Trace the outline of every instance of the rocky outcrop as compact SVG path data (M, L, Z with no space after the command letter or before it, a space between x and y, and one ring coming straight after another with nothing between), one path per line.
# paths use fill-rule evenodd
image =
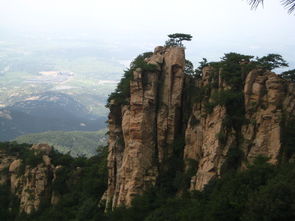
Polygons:
M194 160L195 164L189 166L193 166L197 168L197 174L191 178L191 190L198 190L202 189L205 184L214 177L219 176L221 167L225 159L226 154L228 151L228 144L226 147L220 148L221 144L217 137L223 127L223 121L225 117L225 111L226 113L225 107L217 106L210 115L204 117L200 117L202 110L197 107L193 110L189 125L186 130L186 144L184 152L184 158L186 162ZM193 121L198 121L196 126Z
M283 151L282 142L283 144L282 133L285 122L295 114L294 107L295 103L294 97L295 93L294 88L294 84L288 82L272 72L260 70L253 70L246 75L243 92L244 104L244 122L241 127L238 136L236 131L232 128L227 128L226 123L228 116L226 107L222 106L216 106L210 114L204 112L204 103L199 103L195 104L189 123L186 130L186 144L184 152L184 156L185 160L195 159L197 171L191 180L190 190L202 190L204 186L214 177L218 177L222 174L225 167L234 165L226 165L227 161L230 160L232 150L237 152L240 151L240 156L238 168L243 169L259 155L267 157L270 163L277 163ZM207 83L206 68L203 73L202 83ZM218 89L223 90L228 87L224 84L220 88L220 83ZM198 123L193 125L192 121L197 121Z
M156 70L144 72L140 67L133 71L133 79L130 83L130 104L118 107L115 103L111 104L109 118L109 147L108 166L109 174L108 189L105 196L108 205L115 207L122 205L130 205L131 201L134 197L155 184L159 171L159 164L172 153L172 146L179 129L179 124L181 115L182 95L184 79L184 49L180 47L167 48L157 47L153 55L145 61L156 66Z
M1 150L0 153L0 185L6 184L10 179L9 172L9 168L11 164L16 158L15 156L12 156L8 154L4 151Z
M37 145L33 145L31 149L35 155L36 165L32 165L25 163L23 158L21 158L13 153L8 153L2 150L0 156L1 160L0 169L1 184L5 184L10 185L10 189L12 194L16 196L19 200L19 207L20 211L30 215L33 211L37 211L42 203L50 203L53 192L51 187L53 178L55 171L55 166L51 164L51 160L49 155L53 148L45 144L39 144ZM27 158L24 160L28 160Z
M244 125L242 129L244 140L242 145L247 161L252 161L256 156L261 155L268 157L271 163L277 163L279 156L282 151L282 132L284 123L290 119L295 112L295 83L289 83L274 73L270 72L264 73L256 70L249 73L246 79L244 90L246 114L246 118L249 120L249 124Z
M122 205L129 206L134 196L142 193L150 187L155 185L161 176L162 170L166 160L174 154L174 147L177 137L184 136L185 144L183 150L184 170L188 170L191 166L196 171L191 178L190 190L202 190L207 183L213 178L217 178L227 171L233 169L237 170L244 169L259 155L267 156L270 163L277 163L284 152L284 130L286 123L292 119L295 113L295 85L283 79L274 73L257 68L247 73L241 67L240 80L237 87L231 83L231 79L223 75L223 69L214 67L209 65L203 69L201 78L190 80L184 71L185 65L184 49L180 47L157 47L152 55L144 61L157 67L155 71L145 71L139 68L133 70L133 78L130 82L130 97L127 104L117 104L115 100L111 101L110 106L109 123L108 188L103 198L107 203L106 205L113 208ZM189 94L185 91L191 87L199 90ZM241 62L240 65L246 65L250 62ZM229 103L223 99L232 99ZM193 100L190 104L187 100ZM188 114L188 120L185 119Z
M51 188L50 186L53 172L53 168L49 166L49 167L42 163L33 168L28 168L30 167L25 168L24 174L18 177L17 172L17 167L14 171L10 166L11 180L11 190L20 200L20 212L24 212L30 215L33 211L37 211L39 209L41 202L50 202L51 192Z

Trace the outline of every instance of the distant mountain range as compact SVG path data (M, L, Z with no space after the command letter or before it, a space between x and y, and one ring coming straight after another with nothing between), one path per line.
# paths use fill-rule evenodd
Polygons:
M106 117L101 117L90 114L85 107L72 97L66 94L55 92L47 92L45 93L33 95L23 101L16 102L14 104L0 109L0 141L12 140L18 136L29 133L33 133L58 130L59 131L96 131L105 127L105 123Z
M100 143L99 139L94 136L88 136L88 133L95 133L105 127L108 111L105 106L108 95L112 92L120 79L124 66L120 60L129 60L131 54L126 57L125 53L115 57L109 51L104 43L97 41L97 37L86 42L84 38L64 38L60 36L40 36L32 32L30 36L13 33L9 34L5 31L0 37L0 141L13 140L19 136L31 137L26 142L34 143L39 141L52 143L59 146L59 151L68 151L69 147L80 145L79 149L87 143L93 145L90 149L95 150ZM49 136L48 140L41 139L45 134ZM69 134L75 138L70 140ZM54 143L51 139L60 141ZM65 143L62 138L70 143ZM70 153L73 154L73 148ZM88 131L83 133L80 131Z

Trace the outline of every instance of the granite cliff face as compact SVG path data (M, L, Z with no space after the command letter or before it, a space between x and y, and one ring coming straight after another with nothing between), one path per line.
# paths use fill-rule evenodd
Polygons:
M190 119L185 134L186 144L184 151L184 160L191 159L195 160L197 172L191 179L190 190L200 190L213 178L221 176L224 171L236 166L236 169L244 169L248 163L251 163L257 156L261 155L269 158L269 162L275 164L284 153L283 142L283 133L286 122L291 119L294 113L295 98L294 83L290 83L274 73L268 71L254 70L247 73L243 87L243 115L244 121L238 129L227 125L231 120L227 107L219 105L213 108L212 113L208 114L204 108L204 103L200 102L194 104ZM201 81L202 87L207 82L206 77L210 72L210 68L203 69L203 77ZM225 91L227 86L223 84L219 84L217 90ZM199 121L194 126L192 121ZM231 162L239 160L238 165L233 165L237 162ZM236 154L234 160L232 154Z
M145 61L156 66L156 70L150 71L144 73L142 69L138 68L133 72L133 79L130 83L130 104L117 106L115 102L111 104L109 118L109 144L108 167L109 172L108 189L104 197L107 201L107 205L114 207L121 205L130 205L131 201L136 195L141 193L148 188L155 185L159 172L159 168L163 160L172 154L174 141L181 128L181 121L182 95L185 75L184 74L185 57L183 48L177 47L166 49L162 47L157 47L153 55Z
M157 47L152 55L144 60L149 64L153 64L156 68L152 71L139 68L133 69L133 76L130 82L130 96L125 104L119 103L114 100L110 101L109 127L108 182L108 188L103 197L107 206L113 208L123 205L130 206L132 199L151 187L157 185L162 173L167 169L165 161L177 152L183 160L183 172L187 171L192 168L195 172L190 178L189 190L201 190L211 179L220 177L225 172L231 170L242 170L258 156L262 155L269 158L269 162L274 164L283 158L290 159L284 148L286 141L284 137L284 131L295 114L295 84L283 79L274 73L258 67L250 69L245 67L253 67L248 62L242 61L237 63L234 76L226 65L222 68L211 65L204 67L200 77L191 77L185 73L185 55L183 47ZM184 144L180 154L175 149L175 145L180 138L184 139Z
M52 191L52 185L53 179L55 172L55 167L51 164L51 160L49 155L52 150L52 148L46 144L40 144L38 145L33 145L31 148L35 154L39 154L41 158L40 161L33 166L24 164L23 159L20 159L17 155L8 153L4 151L1 151L0 156L1 160L0 166L0 170L1 184L8 184L10 188L12 194L15 195L19 202L19 207L20 211L30 215L33 211L37 211L42 203L53 203L58 200L54 197L54 191Z

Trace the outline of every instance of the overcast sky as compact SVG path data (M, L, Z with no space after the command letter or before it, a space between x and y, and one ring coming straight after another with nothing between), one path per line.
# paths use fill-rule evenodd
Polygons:
M176 32L189 33L194 37L192 42L186 43L188 57L195 62L204 57L214 60L218 59L225 53L230 51L260 56L270 53L280 53L291 64L291 68L295 68L295 16L289 14L280 4L280 0L265 0L264 8L260 7L252 12L246 0L212 0L208 1L200 0L0 0L0 33L7 29L19 30L26 32L55 33L59 35L86 36L100 40L105 43L111 44L115 47L126 49L130 47L137 53L152 49L166 40L167 34Z

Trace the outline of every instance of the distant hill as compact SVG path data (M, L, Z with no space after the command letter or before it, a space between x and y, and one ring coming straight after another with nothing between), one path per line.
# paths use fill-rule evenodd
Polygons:
M35 144L40 143L46 143L55 147L55 149L62 153L66 153L70 152L71 156L85 155L86 157L90 157L96 154L96 150L99 145L106 145L107 141L106 133L106 129L101 129L103 130L87 132L83 131L71 131L67 132L63 131L51 131L40 133L27 134L16 138L15 141L20 144L21 143Z
M36 133L48 131L96 131L105 127L105 123L106 117L95 116L89 113L86 108L72 97L65 94L54 92L46 92L18 102L4 108L0 109L0 141L5 141L12 140L19 136L30 133Z

